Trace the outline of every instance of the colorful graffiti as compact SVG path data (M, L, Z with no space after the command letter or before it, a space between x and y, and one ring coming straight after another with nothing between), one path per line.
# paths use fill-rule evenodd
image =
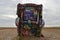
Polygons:
M29 35L40 36L40 32L41 30L40 30L40 25L41 24L40 21L42 17L41 17L42 16L42 13L41 10L42 10L42 7L40 8L40 5L36 5L36 4L24 4L22 5L22 4L18 4L18 7L17 7L17 15L19 17L19 25L17 26L18 35L20 34L20 35L22 35L22 36L29 36ZM40 8L40 9L39 9Z

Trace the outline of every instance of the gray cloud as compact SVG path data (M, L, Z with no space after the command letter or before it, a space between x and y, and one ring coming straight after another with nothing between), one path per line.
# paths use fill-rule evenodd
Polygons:
M16 16L15 18L16 15L16 3L11 0L0 0L0 26L3 27L7 27L5 26L10 27L11 25L11 27L16 25L14 23L15 21ZM7 15L8 15L8 16L7 17Z
M60 15L60 0L45 0L41 1L43 0L39 1L43 4L43 18L45 21L46 25L52 26L50 25L55 26L56 26L60 25L60 17L59 19ZM20 0L16 1L18 0L0 0L0 26L11 26L15 26L14 21L15 23L16 14L16 10L17 4L19 1ZM37 2L39 2L38 0ZM4 24L5 25L3 25L3 24Z
M47 25L52 26L50 25L55 26L59 26L60 24L60 7L59 3L60 5L60 0L48 0L45 6L44 11L44 15L43 13L46 24Z

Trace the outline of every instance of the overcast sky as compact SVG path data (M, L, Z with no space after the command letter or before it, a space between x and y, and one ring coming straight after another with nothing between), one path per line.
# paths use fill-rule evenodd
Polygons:
M0 0L0 27L15 27L15 24L16 12L17 5L19 2L22 3L28 2L26 3L30 2L28 1L38 4L43 4L43 18L45 21L45 25L48 26L60 26L60 0L37 0L39 1L35 0L37 1L33 0L22 0L24 1L20 0ZM34 1L35 2L33 2L33 1Z

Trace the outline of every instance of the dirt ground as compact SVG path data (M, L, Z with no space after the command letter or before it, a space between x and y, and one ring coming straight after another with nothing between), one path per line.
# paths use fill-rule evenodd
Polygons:
M44 28L42 31L42 32L45 37L43 39L41 36L41 40L60 40L60 28ZM4 28L6 29L0 28L0 40L17 40L17 32L16 28ZM28 37L24 39L32 40L36 40L34 39L39 40L40 40L40 38L30 37L31 38Z

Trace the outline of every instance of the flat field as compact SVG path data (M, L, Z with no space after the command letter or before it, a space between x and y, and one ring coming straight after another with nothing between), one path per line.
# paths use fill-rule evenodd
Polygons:
M45 37L43 38L44 37L39 38L33 37L25 37L25 39L23 40L36 40L34 39L39 40L60 40L60 28L43 28L42 33ZM15 28L0 28L0 40L17 40L17 29Z

